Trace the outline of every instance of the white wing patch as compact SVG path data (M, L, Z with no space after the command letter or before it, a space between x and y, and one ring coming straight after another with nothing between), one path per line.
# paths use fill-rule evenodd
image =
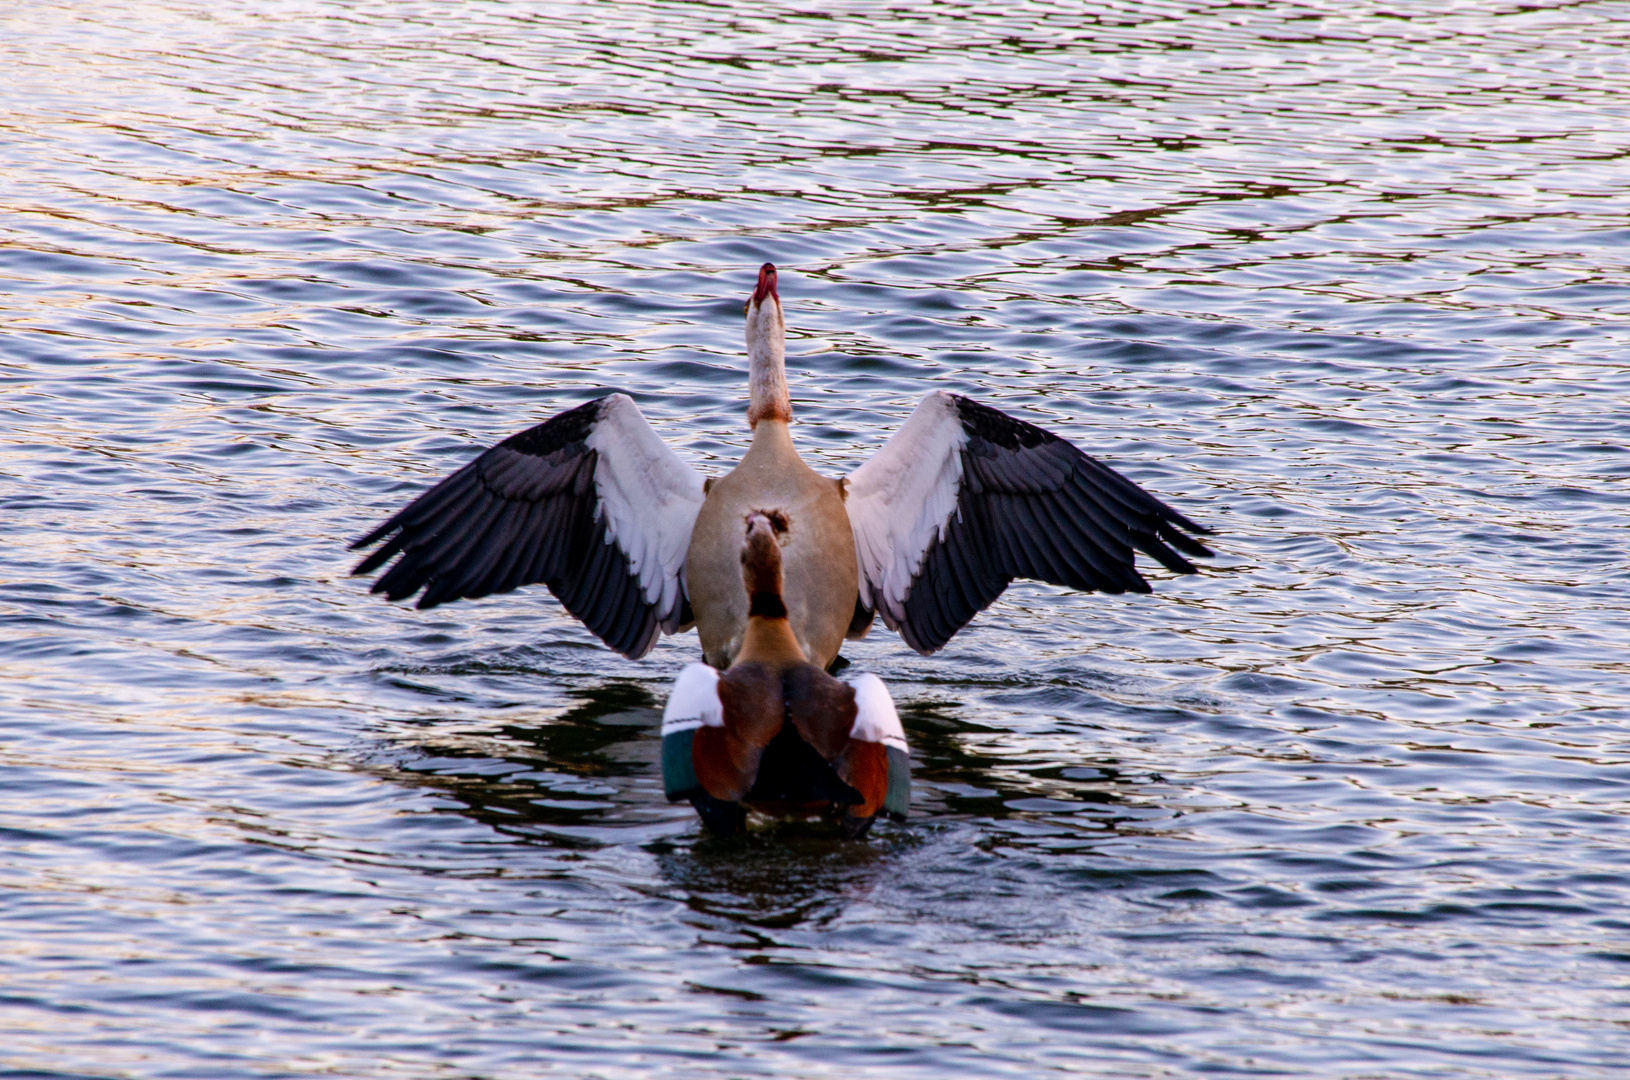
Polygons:
M961 452L969 439L952 396L942 390L927 395L904 424L879 451L848 478L846 502L856 546L861 603L877 611L892 630L904 619L904 601L933 539L942 538L955 511L963 474Z
M849 681L855 692L857 715L850 732L851 739L880 743L909 753L904 732L891 696L882 680L876 675L868 672L860 674Z
M702 474L683 462L653 430L630 397L622 394L608 396L585 443L598 454L594 478L598 500L597 515L604 523L608 542L615 542L628 559L630 570L638 576L644 599L655 607L664 632L677 631L682 606L681 576L694 522L704 499Z
M662 736L706 726L722 727L724 723L717 687L719 675L716 669L701 663L691 663L684 667L676 681L665 707L661 731Z

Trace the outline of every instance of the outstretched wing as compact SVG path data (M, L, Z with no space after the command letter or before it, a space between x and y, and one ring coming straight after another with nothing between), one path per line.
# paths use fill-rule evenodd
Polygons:
M703 500L703 476L686 464L660 439L628 396L615 393L583 404L497 444L422 495L351 547L357 549L387 540L354 569L355 574L369 573L401 555L371 589L395 601L425 589L416 606L424 609L462 598L478 598L540 581L611 648L633 659L647 653L661 632L675 633L690 618L683 582L683 567L692 527Z
M1193 573L1196 569L1179 552L1201 557L1212 553L1183 532L1208 532L1124 477L1050 432L958 395L939 391L929 394L886 445L847 479L847 504L860 568L860 605L874 610L917 651L928 655L943 646L973 616L994 601L1014 578L1030 578L1083 590L1149 592L1149 586L1135 568L1134 551L1143 551L1174 572Z

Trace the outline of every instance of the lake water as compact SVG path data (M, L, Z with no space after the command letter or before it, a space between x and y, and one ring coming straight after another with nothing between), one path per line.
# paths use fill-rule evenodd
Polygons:
M688 1077L1613 1077L1630 1061L1630 202L1630 9L1619 3L1228 3L751 5L287 0L16 1L0 23L0 1074L21 1077L373 1078ZM763 259L781 265L798 439L812 464L837 476L866 459L928 389L953 388L1060 432L1215 529L1218 555L1197 578L1152 572L1153 597L1102 597L1021 583L931 659L880 627L845 655L891 685L915 751L915 813L857 845L791 826L722 843L662 799L655 730L668 683L698 646L682 635L633 664L602 648L541 589L421 612L369 596L344 545L481 447L613 387L628 391L688 462L722 472L746 443L741 306Z

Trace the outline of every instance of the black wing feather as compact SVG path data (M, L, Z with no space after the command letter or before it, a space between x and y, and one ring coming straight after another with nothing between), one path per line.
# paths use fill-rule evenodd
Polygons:
M994 601L1014 578L1027 577L1083 590L1147 593L1151 588L1136 568L1134 551L1144 553L1175 573L1197 572L1182 555L1209 556L1212 552L1185 533L1205 534L1209 532L1106 465L1045 430L964 397L952 395L967 441L961 449L963 472L956 508L943 530L932 538L903 602L899 631L911 647L925 654L936 651L978 612Z
M597 398L501 442L449 476L350 547L354 550L387 541L357 565L353 574L368 574L397 559L371 588L397 601L424 589L418 608L498 593L541 582L610 647L632 658L644 654L656 640L658 611L647 602L626 557L616 544L608 543L605 523L598 519L594 475L597 455L586 442L608 398Z

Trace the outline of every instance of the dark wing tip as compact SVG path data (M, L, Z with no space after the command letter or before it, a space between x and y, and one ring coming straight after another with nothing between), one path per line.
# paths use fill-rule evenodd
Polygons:
M961 395L949 394L968 442L962 447L964 481L956 495L957 509L924 553L917 575L907 593L899 629L907 644L922 655L934 653L1017 578L1029 578L1084 591L1147 594L1153 588L1136 567L1135 553L1141 552L1175 573L1199 573L1184 556L1209 557L1213 552L1187 534L1211 533L1130 480L1053 433Z
M1213 557L1216 553L1206 546L1181 532L1174 529L1163 529L1160 534L1161 538L1184 553L1195 557L1206 558ZM1207 529L1204 534L1210 536L1211 530Z
M390 556L384 548L370 554L355 565L350 572L350 576L361 576L372 572L379 568ZM364 542L359 541L350 546L349 550L355 550L359 547L364 546ZM369 539L368 544L374 541Z
M354 541L347 545L347 550L355 551L368 547L382 539L394 529L395 523L393 518L360 539ZM359 568L352 571L353 574L367 572L360 568L363 564L359 564Z
M1200 535L1215 535L1215 530L1211 527L1200 525L1184 515L1173 510L1170 518L1172 522L1188 532ZM1213 554L1208 550L1203 550L1195 553L1207 555Z
M1199 524L1159 499L1155 499L1163 528L1163 536L1190 554L1201 556L1209 556L1213 553L1184 534L1184 532L1200 535L1215 535L1214 529Z

